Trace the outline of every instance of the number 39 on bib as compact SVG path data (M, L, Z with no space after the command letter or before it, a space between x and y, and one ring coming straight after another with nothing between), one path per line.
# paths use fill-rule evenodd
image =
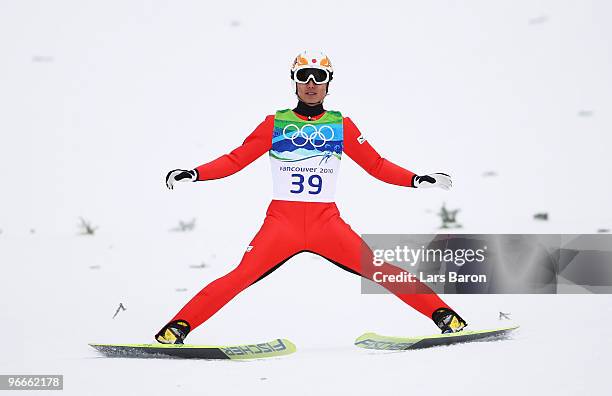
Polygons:
M301 120L291 109L276 112L272 137L272 146L269 152L271 162L273 178L273 198L280 200L316 202L334 202L336 184L343 148L343 118L339 112L327 111L319 120Z

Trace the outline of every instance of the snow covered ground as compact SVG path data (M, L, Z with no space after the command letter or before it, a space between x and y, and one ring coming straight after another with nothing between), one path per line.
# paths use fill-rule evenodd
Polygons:
M297 256L267 278L244 292L189 337L189 342L203 344L255 342L284 336L297 343L298 353L284 358L245 362L105 359L88 346L86 342L146 342L202 286L233 268L262 221L271 193L268 159L264 157L231 178L166 190L162 180L169 169L194 167L234 148L268 113L295 105L287 68L298 50L320 47L329 54L337 71L325 106L351 116L377 150L391 160L418 173L449 171L456 187L450 192L403 189L377 182L345 157L336 200L344 218L360 233L435 233L440 222L435 214L444 202L449 209L460 208L458 219L469 233L592 233L612 226L609 148L612 142L611 3L604 1L337 2L273 2L103 1L0 1L0 270L0 325L6 340L0 348L0 374L65 374L65 394L298 394L497 394L538 393L564 395L603 392L607 387L606 359L612 351L608 336L612 314L610 295L444 295L476 329L499 325L498 311L509 312L522 329L512 340L405 352L371 352L352 347L353 339L365 331L402 335L432 334L435 327L390 295L361 295L359 279L308 253ZM94 236L77 236L80 216L99 227ZM193 232L170 232L179 222L197 218ZM532 219L537 212L549 212L549 222ZM120 302L127 308L112 318Z

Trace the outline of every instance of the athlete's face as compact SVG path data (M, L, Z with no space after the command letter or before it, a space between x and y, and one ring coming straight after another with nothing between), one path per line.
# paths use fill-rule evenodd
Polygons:
M300 100L308 105L315 105L322 102L326 95L327 89L327 83L321 84L315 84L311 79L305 84L297 83L297 90L298 96Z

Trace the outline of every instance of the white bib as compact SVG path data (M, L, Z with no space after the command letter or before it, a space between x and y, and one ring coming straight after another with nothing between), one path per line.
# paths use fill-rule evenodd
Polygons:
M336 185L343 148L343 118L339 112L327 111L319 120L301 120L293 111L289 109L276 112L272 140L272 147L269 152L271 161L273 181L273 199L280 200L312 202L334 202Z

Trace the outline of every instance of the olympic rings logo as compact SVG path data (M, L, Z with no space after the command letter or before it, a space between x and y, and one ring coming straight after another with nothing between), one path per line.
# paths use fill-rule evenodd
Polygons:
M326 143L334 138L334 133L333 128L328 125L324 125L319 128L311 124L306 124L299 128L294 124L288 124L283 129L283 134L284 138L291 140L294 145L298 147L303 147L309 142L316 148L323 147ZM323 132L325 128L329 129L331 132L331 137L327 138ZM304 142L300 144L296 143L296 139L300 138L304 140ZM292 126L292 130L287 130ZM318 139L321 143L316 143ZM289 136L286 134L289 133Z

